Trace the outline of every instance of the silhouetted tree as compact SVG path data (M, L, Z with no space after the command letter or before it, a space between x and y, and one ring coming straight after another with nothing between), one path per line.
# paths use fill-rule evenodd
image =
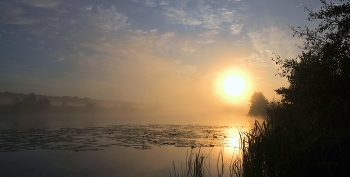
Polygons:
M60 109L61 108L60 110L63 112L61 113L71 113L72 111L72 107L65 102L62 102L61 105Z
M41 97L43 98L39 98L37 101L37 112L40 113L44 113L48 112L51 108L52 106L50 102L46 97Z
M37 99L35 94L33 93L31 93L29 94L23 98L23 99L20 103L20 113L25 114L29 114L36 113L37 103Z
M91 101L89 101L85 106L86 112L91 113L95 113L95 112L97 108L97 106L95 102Z
M24 96L22 100L19 98L15 96L14 98L13 96L12 102L8 105L7 106L6 114L30 114L43 113L47 113L52 107L52 106L49 100L45 97L40 97L38 100L36 95L33 93L27 94L29 95Z
M8 110L9 113L15 113L13 114L20 113L21 109L21 101L18 97L14 97L12 100L11 104L9 105L8 106L9 109Z
M319 25L316 29L312 30L307 27L303 30L300 26L296 29L292 28L296 35L300 38L304 40L303 53L296 58L283 60L278 56L272 59L281 66L279 75L287 78L290 84L289 87L281 87L275 91L282 96L282 101L284 104L291 105L299 110L299 112L315 115L327 125L336 122L335 119L342 120L349 117L348 110L350 98L350 5L350 1L339 0L340 4L328 3L322 0L323 5L319 11L315 12L306 8L309 13L308 21L321 21Z
M266 109L268 106L268 101L265 97L261 92L253 92L255 93L251 96L250 103L250 108L248 114L250 116L265 116L266 114Z

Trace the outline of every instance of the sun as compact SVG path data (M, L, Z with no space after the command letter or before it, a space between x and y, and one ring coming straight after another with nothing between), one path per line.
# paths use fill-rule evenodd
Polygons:
M246 104L249 100L253 87L252 78L249 71L245 69L241 69L236 67L231 67L233 68L224 68L216 74L217 76L213 83L213 92L218 99L224 103L232 105L241 105Z
M227 78L224 82L224 88L225 90L228 94L236 96L240 94L245 90L246 86L245 82L244 81L241 77L235 75Z

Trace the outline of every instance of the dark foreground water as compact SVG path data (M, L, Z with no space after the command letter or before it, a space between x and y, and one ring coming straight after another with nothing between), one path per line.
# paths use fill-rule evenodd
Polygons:
M77 118L72 122L73 118L56 117L49 120L44 117L27 119L10 117L2 119L0 134L0 176L126 176L169 176L169 169L173 174L173 165L179 170L185 167L186 154L200 151L207 157L206 166L215 177L217 160L220 150L224 150L224 163L228 165L233 155L237 155L239 136L238 130L244 131L247 127L243 125L231 125L167 124L156 124L147 122L124 124L112 124L104 119L87 118L83 119ZM112 123L127 123L127 121L120 120ZM111 121L116 119L107 119Z

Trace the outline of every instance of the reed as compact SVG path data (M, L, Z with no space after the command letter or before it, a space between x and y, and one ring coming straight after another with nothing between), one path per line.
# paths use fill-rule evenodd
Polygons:
M299 112L288 106L277 103L273 103L267 111L268 113L263 123L255 122L253 129L248 132L241 133L242 157L242 167L243 175L248 177L253 176L320 176L324 175L329 176L339 176L349 174L346 166L350 165L348 160L350 156L348 150L350 146L350 134L348 129L334 129L325 127L320 121L319 116L317 111L303 112Z
M179 173L175 166L175 162L173 160L173 176L170 170L169 169L169 173L170 177L174 176L175 177L200 177L207 176L205 175L209 172L206 166L206 161L210 153L209 154L207 157L203 156L204 155L200 153L201 149L200 147L198 153L194 153L193 150L193 148L192 147L190 152L189 154L187 150L186 157L186 163L185 168L184 170L181 164L181 169Z
M192 148L189 154L187 150L184 170L182 164L180 169L176 169L175 163L173 160L173 169L169 171L170 177L174 176L175 177L199 177L214 176L215 174L212 174L210 170L211 169L210 162L210 156L213 149L211 149L209 153L205 156L201 152L201 148L199 148L198 152L194 152ZM239 176L237 177L243 176L241 171L242 167L242 162L241 158L234 153L229 161L224 158L224 149L225 148L221 147L217 156L216 161L216 176L221 177L227 176L226 174L227 172L229 177L235 176Z
M237 158L232 157L229 163L225 162L222 148L217 158L216 168L218 177L228 176L233 177L261 177L266 176L270 177L277 176L347 176L350 172L349 165L350 167L350 133L349 129L343 128L334 129L325 127L324 124L320 123L319 115L316 111L304 112L299 112L288 106L277 103L271 103L270 107L267 111L267 115L262 123L255 121L254 126L249 132L240 132L240 149L241 157ZM186 167L181 174L176 173L175 164L174 171L175 176L182 177L212 176L207 168L206 163L208 156L199 155L200 151L194 155L192 149L188 159L186 155ZM224 174L226 168L229 174Z

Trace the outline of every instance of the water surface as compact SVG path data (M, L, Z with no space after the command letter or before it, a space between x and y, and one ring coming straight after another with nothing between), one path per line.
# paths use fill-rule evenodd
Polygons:
M0 170L6 176L169 176L169 169L173 170L174 165L179 171L185 164L186 155L191 151L196 152L200 149L201 153L208 157L206 164L215 177L217 157L224 146L225 161L227 165L233 154L237 149L239 137L238 130L244 131L248 127L244 125L214 125L192 124L160 124L168 121L161 121L157 124L148 119L137 117L134 121L132 117L122 118L102 117L96 120L96 116L66 117L58 116L50 119L34 116L23 120L23 117L12 117L2 118L2 130L0 130L0 159L1 163Z

